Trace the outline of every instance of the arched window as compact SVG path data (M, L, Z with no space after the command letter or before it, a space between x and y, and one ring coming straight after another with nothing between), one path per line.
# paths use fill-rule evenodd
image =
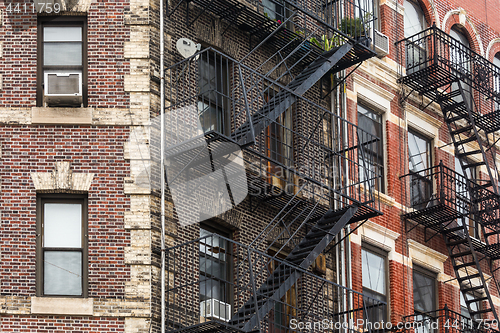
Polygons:
M470 73L471 69L471 61L470 44L468 39L464 33L463 33L461 28L456 25L451 28L450 36L459 42L464 45L455 42L451 44L450 51L450 61L453 67L462 73L466 75ZM466 95L466 100L468 103L469 107L474 108L472 101L472 91L471 87L466 85L462 81L462 87ZM452 85L452 90L458 89L457 83ZM453 98L457 101L460 101L462 97L458 96L458 98Z
M424 13L419 4L415 1L409 0L404 0L404 37L406 38L414 35L426 29L427 28L427 24Z
M427 28L427 23L423 11L418 3L412 0L404 0L404 37L407 38L419 33ZM418 41L416 41L407 48L406 61L407 74L411 74L424 68L427 59L427 53L424 45L419 45Z

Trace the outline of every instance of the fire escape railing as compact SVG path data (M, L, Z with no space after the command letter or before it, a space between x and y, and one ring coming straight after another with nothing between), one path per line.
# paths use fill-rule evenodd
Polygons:
M428 332L441 333L498 333L499 331L495 329L491 322L484 320L475 320L470 318L470 316L465 316L457 312L450 310L446 304L444 308L433 311L418 313L403 317L401 332L416 333Z
M403 214L402 217L413 221L435 232L431 236L441 233L448 233L449 237L459 239L464 237L463 230L456 230L465 223L469 234L473 235L472 241L476 251L492 259L500 259L500 249L498 245L500 241L497 231L500 220L500 213L495 193L447 167L441 161L439 165L405 175L401 177L409 187L409 211ZM469 187L480 189L478 197L471 197ZM488 210L488 220L483 214ZM481 235L479 239L474 235ZM488 240L483 239L486 235Z
M336 284L312 273L261 252L256 249L217 235L213 234L166 249L167 266L166 291L167 309L166 322L167 332L184 331L196 331L197 325L213 325L213 329L239 331L235 326L239 323L231 319L240 308L251 304L258 299L259 305L271 301L274 306L264 317L260 318L258 326L261 332L276 331L304 331L309 324L312 331L346 329L354 333L361 330L369 332L371 328L357 327L370 322L370 318L380 318L380 313L386 313L386 303L369 297L351 289ZM262 289L257 288L276 272L278 267L284 272L302 275L282 299L273 299ZM346 312L340 305L342 301L349 305ZM273 278L279 280L282 276L274 274Z
M436 96L436 89L450 84L455 81L459 80L479 92L492 102L500 103L500 68L434 25L426 30L397 42L398 50L406 70L406 75L399 79L404 84L434 100Z

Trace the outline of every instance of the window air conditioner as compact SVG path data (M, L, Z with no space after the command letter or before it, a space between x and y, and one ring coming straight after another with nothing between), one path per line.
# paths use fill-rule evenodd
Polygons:
M45 71L44 76L44 101L47 106L80 106L82 103L82 72L49 71Z
M385 35L375 29L374 32L374 42L375 50L378 56L381 57L386 56L389 52L389 40L388 36Z
M222 320L226 322L230 320L231 312L231 305L216 299L210 299L205 301L200 302L200 312L201 316L206 318Z

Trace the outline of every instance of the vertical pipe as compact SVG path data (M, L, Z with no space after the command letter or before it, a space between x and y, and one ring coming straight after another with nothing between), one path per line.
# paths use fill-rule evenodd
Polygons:
M160 132L161 137L160 142L161 142L160 157L161 201L161 278L161 333L165 333L165 253L165 177L165 163L164 159L165 149L165 116L164 112L165 104L165 95L164 50L164 0L160 0L160 27L159 31L160 35L160 108L161 131Z

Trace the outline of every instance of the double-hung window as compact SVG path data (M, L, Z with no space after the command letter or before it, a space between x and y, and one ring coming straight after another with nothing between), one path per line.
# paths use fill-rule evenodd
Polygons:
M229 245L226 239L216 234L211 235L212 231L206 228L200 228L200 246L199 250L200 270L200 305L202 311L207 317L213 306L213 313L217 313L217 318L227 320L229 319L231 314L230 301L230 274L230 252Z
M87 104L87 91L86 84L87 80L86 61L86 19L77 17L73 18L58 17L56 18L48 17L45 19L40 18L38 28L39 34L38 73L37 102L38 106L52 106L79 107Z
M480 226L473 218L471 213L472 211L472 203L468 186L468 181L476 181L476 168L470 168L465 171L462 169L460 161L456 156L455 158L455 170L458 175L455 182L456 190L456 203L458 212L464 214L456 220L459 225L466 225L469 235L478 239L480 238ZM467 165L472 162L466 160Z
M88 259L87 250L87 198L83 196L64 197L42 196L37 199L37 232L39 236L37 244L37 296L58 296L87 297L87 263Z
M435 313L432 312L436 310L437 291L436 284L436 275L433 273L414 265L413 268L413 291L415 319L418 323L421 323L415 331L417 333L428 333L432 332L433 323L435 319Z
M372 323L386 321L387 319L387 311L386 307L377 305L374 300L385 302L387 302L388 279L387 278L387 254L376 248L363 246L362 251L362 276L363 294L369 296L373 301L366 301L368 310L367 317L366 319Z
M431 164L431 142L426 138L412 131L408 131L409 170L411 175L411 204L414 209L422 209L426 207L431 197L432 189L432 180L429 176L429 168Z
M450 30L450 35L453 39L450 43L450 48L449 52L451 65L453 69L459 72L457 75L463 75L467 77L471 72L472 64L472 53L470 49L470 45L468 39L461 28L456 25ZM453 98L457 102L465 101L467 105L472 110L474 109L474 105L472 87L462 81L461 84L465 98L464 100L463 96L457 96ZM452 92L459 89L458 85L455 81L451 87Z
M228 135L229 131L230 121L228 112L229 108L229 100L228 96L229 90L229 77L228 70L229 64L228 59L211 52L204 52L199 59L199 79L198 86L199 90L198 101L198 109L199 119L204 132L213 131Z
M497 94L498 98L497 100L500 100L500 71L497 70L493 78L494 82L493 87L494 85L494 92ZM500 52L498 53L497 53L493 59L493 64L499 68L500 68ZM494 110L499 112L500 108L500 102L494 102Z
M416 0L404 0L404 37L407 38L415 35L421 32L427 28L427 24L424 13ZM420 39L414 39L409 43L407 44L406 63L407 74L410 74L424 68L426 63L427 57L426 44L425 46L426 38L422 38Z

